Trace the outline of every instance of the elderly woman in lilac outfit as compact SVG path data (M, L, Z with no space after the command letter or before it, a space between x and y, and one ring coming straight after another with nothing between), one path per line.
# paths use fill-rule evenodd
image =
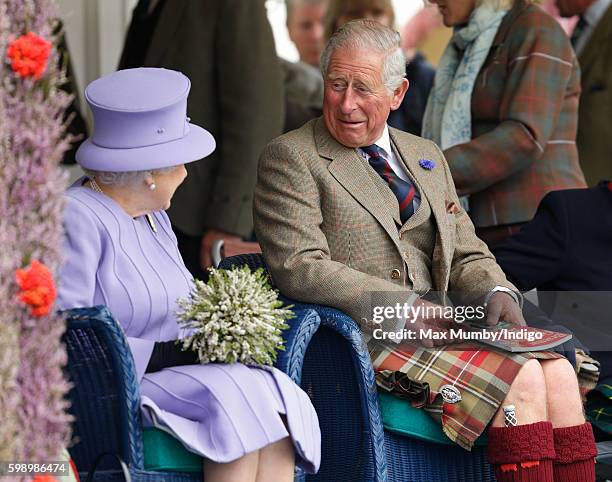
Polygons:
M84 92L94 115L95 129L92 137L84 142L77 153L77 160L87 174L66 191L64 262L60 276L59 303L62 309L106 304L123 327L134 359L140 385L143 416L146 423L169 432L189 450L204 457L204 477L206 481L292 481L295 463L309 473L317 472L320 462L320 434L317 416L307 395L284 374L276 369L248 367L240 364L199 364L195 353L181 351L174 342L181 337L175 315L177 298L187 296L192 286L192 278L181 259L166 211L176 189L187 175L184 164L206 157L215 149L215 141L207 131L189 122L185 115L190 81L179 72L163 69L142 68L119 71L92 82Z

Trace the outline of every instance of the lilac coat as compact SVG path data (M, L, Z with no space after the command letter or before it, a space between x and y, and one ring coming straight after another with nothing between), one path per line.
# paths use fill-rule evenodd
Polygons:
M317 416L307 395L283 373L273 368L253 368L238 364L214 364L172 367L154 373L144 374L155 342L180 338L175 315L177 297L186 297L192 285L192 277L185 267L177 247L177 242L166 213L161 211L152 214L158 233L153 232L144 215L133 219L111 198L82 186L82 178L66 191L64 263L60 273L58 304L61 309L106 304L123 328L133 355L140 384L144 422L167 431L180 440L187 449L217 462L228 462L288 436L292 438L299 465L308 472L317 472L320 462L320 433ZM286 416L286 426L280 415Z

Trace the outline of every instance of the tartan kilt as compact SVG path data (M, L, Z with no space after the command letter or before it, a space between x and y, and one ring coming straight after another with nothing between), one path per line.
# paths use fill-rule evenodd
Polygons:
M514 353L498 350L489 346L470 344L461 344L447 345L431 348L403 343L392 347L372 339L367 344L375 372L390 371L399 371L405 373L409 379L427 383L430 388L429 397L422 408L431 416L440 423L445 434L453 441L469 451L476 440L483 432L501 405L511 385L522 365L529 359L548 359L563 358L560 354L549 351ZM461 393L461 400L456 404L444 402L440 393L440 387L447 384L454 385Z

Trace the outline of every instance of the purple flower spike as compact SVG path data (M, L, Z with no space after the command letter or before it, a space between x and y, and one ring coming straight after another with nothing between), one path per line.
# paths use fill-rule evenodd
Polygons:
M419 165L423 168L427 170L432 170L436 165L437 164L433 161L428 159L423 159L419 160Z

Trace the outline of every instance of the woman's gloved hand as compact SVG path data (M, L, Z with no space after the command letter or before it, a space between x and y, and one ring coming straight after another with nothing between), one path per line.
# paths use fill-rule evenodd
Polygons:
M169 340L171 341L155 342L151 357L144 373L149 373L156 372L168 367L186 365L200 364L197 353L191 350L183 351L177 340Z

